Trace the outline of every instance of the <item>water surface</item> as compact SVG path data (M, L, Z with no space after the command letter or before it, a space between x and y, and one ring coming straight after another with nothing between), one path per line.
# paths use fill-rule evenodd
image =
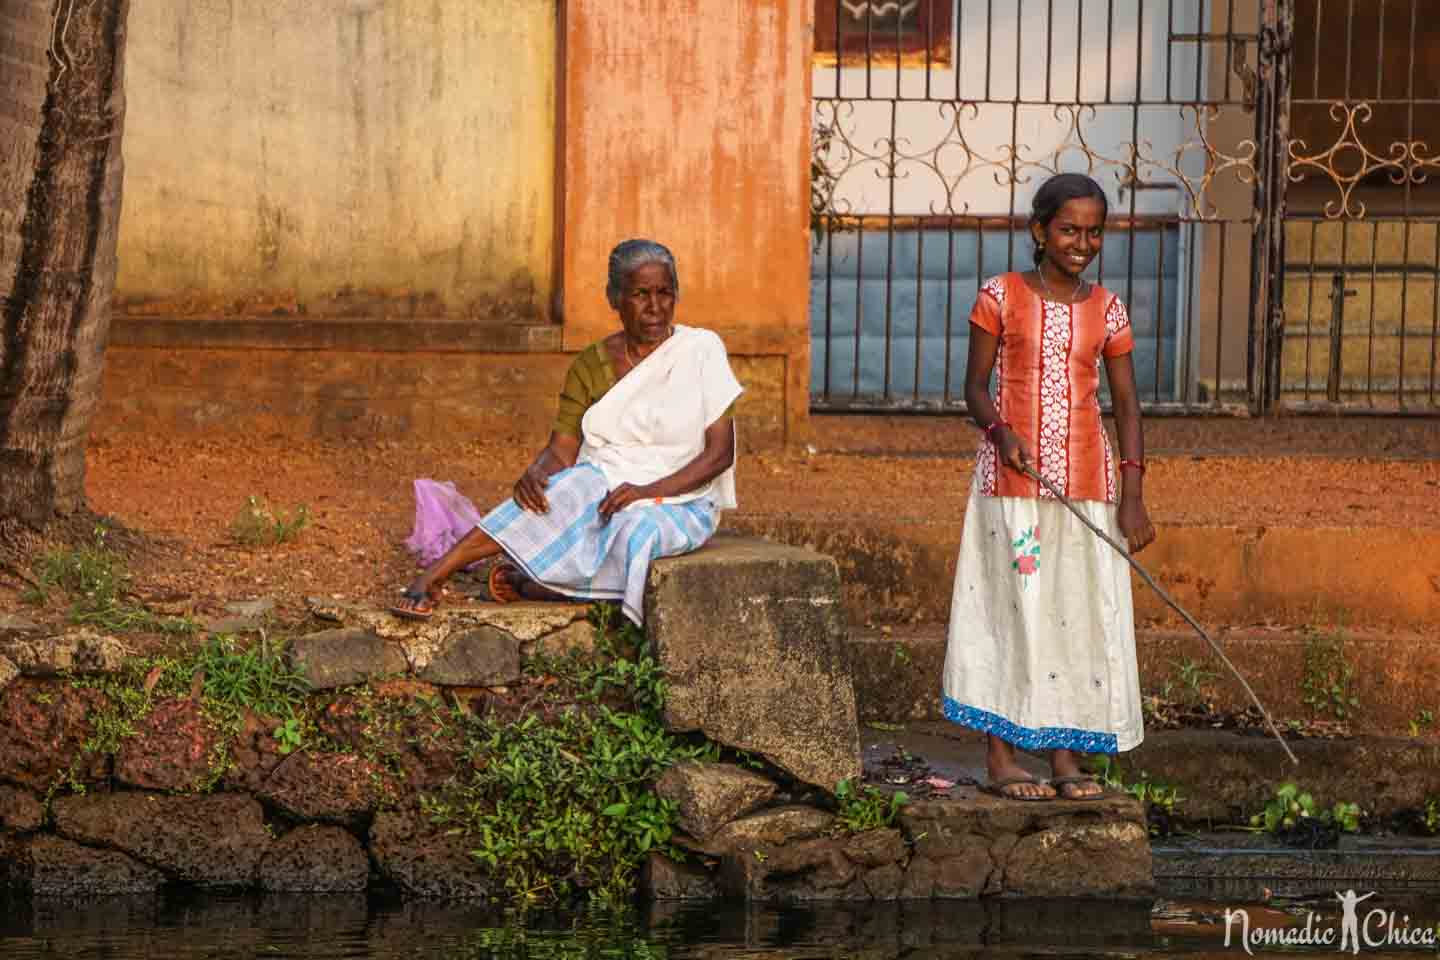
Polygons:
M1226 905L1200 902L1022 901L863 903L785 909L737 904L653 904L624 917L549 915L519 921L479 906L405 901L377 896L167 894L150 897L78 901L0 899L0 956L7 960L43 958L104 958L108 960L191 960L195 958L351 958L373 960L404 958L649 958L723 960L773 958L948 958L1051 955L1073 957L1158 958L1178 955L1243 957L1237 927L1230 948L1224 947L1222 915ZM1306 910L1317 912L1316 926L1339 925L1338 903L1320 901L1250 906L1251 927L1303 927ZM1410 919L1411 926L1440 921L1440 904L1378 895L1371 902ZM1362 948L1361 954L1375 959L1436 953ZM1277 953L1277 947L1255 946L1254 956ZM1335 945L1314 948L1334 955Z

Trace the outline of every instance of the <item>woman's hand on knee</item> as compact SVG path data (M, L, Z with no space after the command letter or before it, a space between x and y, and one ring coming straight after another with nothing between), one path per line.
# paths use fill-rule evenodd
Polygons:
M650 485L638 486L627 483L622 483L608 493L596 510L604 521L608 522L612 515L634 502L655 497L654 493Z
M521 476L514 485L513 492L514 499L521 508L535 513L548 513L548 501L545 495L545 488L548 484L548 477L532 464Z

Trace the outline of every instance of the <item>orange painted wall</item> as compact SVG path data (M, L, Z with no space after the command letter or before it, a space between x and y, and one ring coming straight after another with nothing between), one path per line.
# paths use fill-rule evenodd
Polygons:
M568 0L564 3L562 164L563 272L562 302L565 350L577 350L616 328L616 318L603 297L608 252L620 240L643 235L664 242L677 255L682 296L678 320L720 332L733 356L784 358L784 433L791 443L803 436L808 408L809 187L811 14L810 0Z

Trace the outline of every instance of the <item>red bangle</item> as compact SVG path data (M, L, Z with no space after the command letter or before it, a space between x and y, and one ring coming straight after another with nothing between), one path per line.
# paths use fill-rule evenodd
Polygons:
M986 440L993 442L992 434L995 429L1003 427L1008 428L1011 426L1005 420L997 420L983 429Z
M1143 475L1146 469L1145 464L1141 461L1134 460L1126 458L1122 458L1119 462L1120 468L1131 467L1137 470Z

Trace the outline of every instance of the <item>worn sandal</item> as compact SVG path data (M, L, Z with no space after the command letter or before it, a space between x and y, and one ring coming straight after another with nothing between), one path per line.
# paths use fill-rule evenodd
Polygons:
M1005 788L1020 784L1029 784L1044 785L1045 781L1027 777L1014 777L988 782L979 786L981 791L1006 800L1021 802L1049 802L1056 799L1055 795L1037 795L1031 796L1005 791Z
M1065 800L1085 802L1102 799L1105 795L1104 789L1096 777L1089 775L1077 775L1064 777L1051 778L1050 783L1057 791L1057 798ZM1068 786L1074 788L1086 783L1094 784L1101 789L1094 793L1078 793L1073 790L1063 789Z
M513 603L523 599L522 595L509 578L512 573L520 573L519 568L513 564L505 561L496 561L491 565L487 578L487 584L490 601L497 603Z
M436 607L436 602L426 593L407 588L401 594L403 599L409 601L412 605L407 607L395 605L388 608L388 612L392 615L403 619L418 620L427 620L434 614Z

